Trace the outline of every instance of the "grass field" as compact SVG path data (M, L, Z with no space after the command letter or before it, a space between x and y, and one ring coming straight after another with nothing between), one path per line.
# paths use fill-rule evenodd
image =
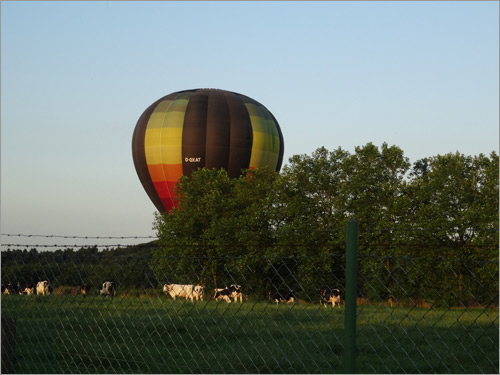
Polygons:
M17 317L16 350L17 363L15 369L18 373L344 373L343 354L344 308L326 309L317 304L274 305L267 301L249 301L242 304L208 301L194 303L184 300L174 301L165 296L112 298L73 296L31 296L3 295L1 302L2 316ZM361 373L498 373L499 339L498 310L445 310L364 305L358 307L357 345L358 351L357 371Z

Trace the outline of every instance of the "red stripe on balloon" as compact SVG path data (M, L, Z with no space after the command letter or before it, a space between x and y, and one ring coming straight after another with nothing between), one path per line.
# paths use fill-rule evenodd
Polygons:
M167 212L173 207L177 207L178 203L175 198L175 184L179 181L155 181L154 184L155 189L162 203L167 210Z

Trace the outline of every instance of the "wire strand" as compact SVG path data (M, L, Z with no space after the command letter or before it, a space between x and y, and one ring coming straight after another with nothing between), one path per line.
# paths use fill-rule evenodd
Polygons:
M12 237L25 237L32 238L30 237L47 238L54 238L75 239L157 239L157 236L88 236L66 235L52 235L30 234L20 234L2 233L1 236Z

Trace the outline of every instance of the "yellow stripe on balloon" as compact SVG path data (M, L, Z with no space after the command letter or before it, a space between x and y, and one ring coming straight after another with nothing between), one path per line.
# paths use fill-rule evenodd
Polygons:
M279 144L279 138L260 132L253 132L253 141L251 157L250 163L250 167L257 168L266 166L272 169L276 168L279 157L279 152L273 147L273 143L275 144Z
M146 129L158 128L162 128L163 127L164 119L166 113L169 107L172 102L172 100L164 100L157 105L150 117L147 124Z
M175 100L168 100L160 102L153 112L147 124L145 135L145 145L146 163L149 165L162 164L178 164L182 163L182 130L186 108L188 100L184 98Z
M161 164L177 164L182 163L182 154L181 152L182 148L181 144L182 140L182 128L166 128L162 129L154 128L152 129L147 129L145 135L145 150L146 162L148 165Z

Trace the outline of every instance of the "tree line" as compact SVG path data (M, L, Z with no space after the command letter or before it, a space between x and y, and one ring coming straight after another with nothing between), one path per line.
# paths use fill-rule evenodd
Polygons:
M157 273L216 287L243 279L256 292L286 286L292 287L310 285L309 295L319 286L342 284L344 276L345 230L347 221L354 217L360 224L359 252L360 256L360 292L379 298L392 298L396 292L390 284L395 284L402 295L434 295L438 288L439 296L458 297L468 277L485 277L483 281L474 281L475 293L483 295L482 299L498 304L498 201L499 159L497 154L471 156L455 153L425 158L411 164L401 148L384 143L380 148L368 142L351 153L341 148L331 151L323 147L308 155L294 155L280 173L264 169L246 171L239 179L231 179L223 169L215 170L200 169L189 177L182 177L177 189L178 207L166 215L156 214L154 225L161 245L152 250L154 259L152 266ZM394 282L394 276L401 272L400 257L413 258L411 269L425 269L419 273L404 271L402 276L405 280ZM453 263L443 266L442 261L461 260Z
M76 250L72 248L60 249L53 251L39 251L35 248L27 249L9 249L1 252L2 285L9 283L13 285L19 282L24 283L35 283L39 281L48 280L52 288L68 287L91 286L91 293L95 294L104 281L115 281L121 290L156 288L158 283L149 264L151 257L151 248L155 245L155 241L149 243L128 247L99 250L97 246L82 247ZM64 290L69 293L71 289Z
M292 288L304 299L314 300L318 287L343 287L345 276L345 230L347 221L354 217L359 223L359 293L373 299L405 299L431 295L453 304L460 303L457 299L473 295L473 299L485 304L498 304L498 201L499 159L497 154L469 156L458 153L427 157L411 164L399 147L382 144L380 148L368 142L351 153L341 148L331 151L323 147L308 155L294 155L279 173L265 169L245 171L239 179L231 179L224 170L199 169L189 177L182 177L177 187L178 207L165 215L156 214L153 224L158 241L128 248L99 251L95 248L70 249L39 253L36 249L2 251L2 280L56 280L61 285L98 284L110 279L125 288L157 288L165 282L203 284L209 289L234 283L246 285L247 292L261 299L272 289Z

